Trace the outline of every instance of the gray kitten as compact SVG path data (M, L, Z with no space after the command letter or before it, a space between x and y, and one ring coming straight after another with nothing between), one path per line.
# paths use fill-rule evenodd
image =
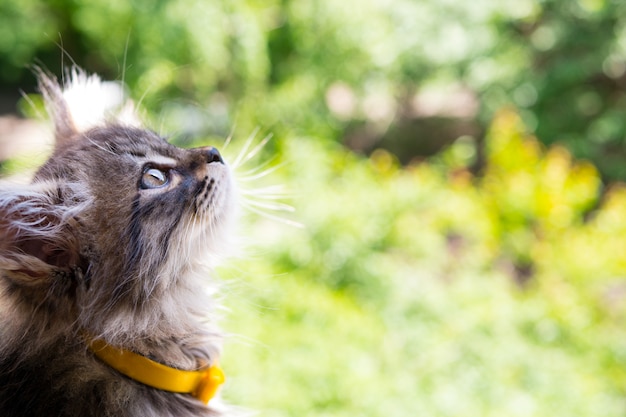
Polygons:
M234 187L230 170L214 147L179 149L152 131L140 127L129 103L116 113L106 114L112 86L74 69L65 88L41 72L39 85L54 121L56 142L52 156L36 173L31 184L23 187L0 187L0 416L220 416L216 398L205 404L197 394L196 382L178 392L153 386L107 360L105 353L126 357L134 355L144 362L161 364L170 371L195 371L194 378L218 362L221 336L210 318L216 307L211 279L207 280L201 260L217 256L222 249L234 211Z

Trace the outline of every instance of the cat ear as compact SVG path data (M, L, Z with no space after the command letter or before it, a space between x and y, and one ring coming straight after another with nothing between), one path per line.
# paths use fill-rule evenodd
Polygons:
M55 79L39 68L36 69L38 79L39 89L43 96L47 112L53 120L56 143L60 145L70 140L79 132L75 124L68 105L63 96L63 92L61 87Z
M39 82L39 89L43 95L47 110L54 122L56 143L60 145L72 141L77 135L97 126L107 123L112 123L136 127L143 127L135 110L133 102L125 99L125 92L123 87L120 83L112 82L104 82L96 75L89 75L77 67L73 67L66 75L66 82L64 86L59 85L55 78L40 69L36 69Z
M74 221L71 210L59 203L61 190L51 184L31 185L28 190L0 190L0 274L17 284L31 287L41 284L49 284L49 278L56 274L72 273L80 264L79 245L72 225Z

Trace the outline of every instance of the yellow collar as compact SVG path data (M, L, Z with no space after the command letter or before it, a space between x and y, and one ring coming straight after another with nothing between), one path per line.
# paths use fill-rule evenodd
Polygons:
M96 339L87 342L89 349L101 360L119 372L143 384L162 390L179 393L187 393L207 404L214 396L218 388L225 380L225 376L218 364L195 371L187 371L174 368L158 363L140 355L124 349L120 349L110 346L104 340Z

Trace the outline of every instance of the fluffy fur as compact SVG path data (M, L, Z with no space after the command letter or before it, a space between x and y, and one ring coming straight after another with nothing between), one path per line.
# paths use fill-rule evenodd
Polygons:
M202 261L219 256L234 210L233 187L230 170L214 148L178 149L153 132L141 127L129 104L120 102L121 89L75 69L64 88L46 74L40 74L40 87L55 125L56 143L52 156L37 172L29 187L0 187L0 416L218 416L215 399L207 406L188 395L160 391L128 379L95 358L87 349L82 334L88 333L118 347L128 349L178 369L193 369L218 360L221 336L212 319L215 309L214 282L208 277Z

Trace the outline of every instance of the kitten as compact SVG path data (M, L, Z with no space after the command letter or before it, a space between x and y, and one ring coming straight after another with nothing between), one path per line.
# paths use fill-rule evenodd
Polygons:
M178 392L170 386L163 389L132 375L135 365L107 360L107 355L139 358L140 367L161 363L178 378L178 369L218 372L210 394L219 385L221 375L216 365L220 351L220 333L208 319L216 308L211 281L206 279L201 260L217 256L223 248L235 207L232 174L216 148L180 149L138 124L130 103L105 119L111 86L75 68L65 88L41 71L38 83L54 121L56 142L53 154L36 173L31 184L21 188L0 186L0 416L223 416L214 399L205 404L196 382ZM93 120L80 114L90 107L98 107L99 117ZM168 378L164 385L178 384Z

